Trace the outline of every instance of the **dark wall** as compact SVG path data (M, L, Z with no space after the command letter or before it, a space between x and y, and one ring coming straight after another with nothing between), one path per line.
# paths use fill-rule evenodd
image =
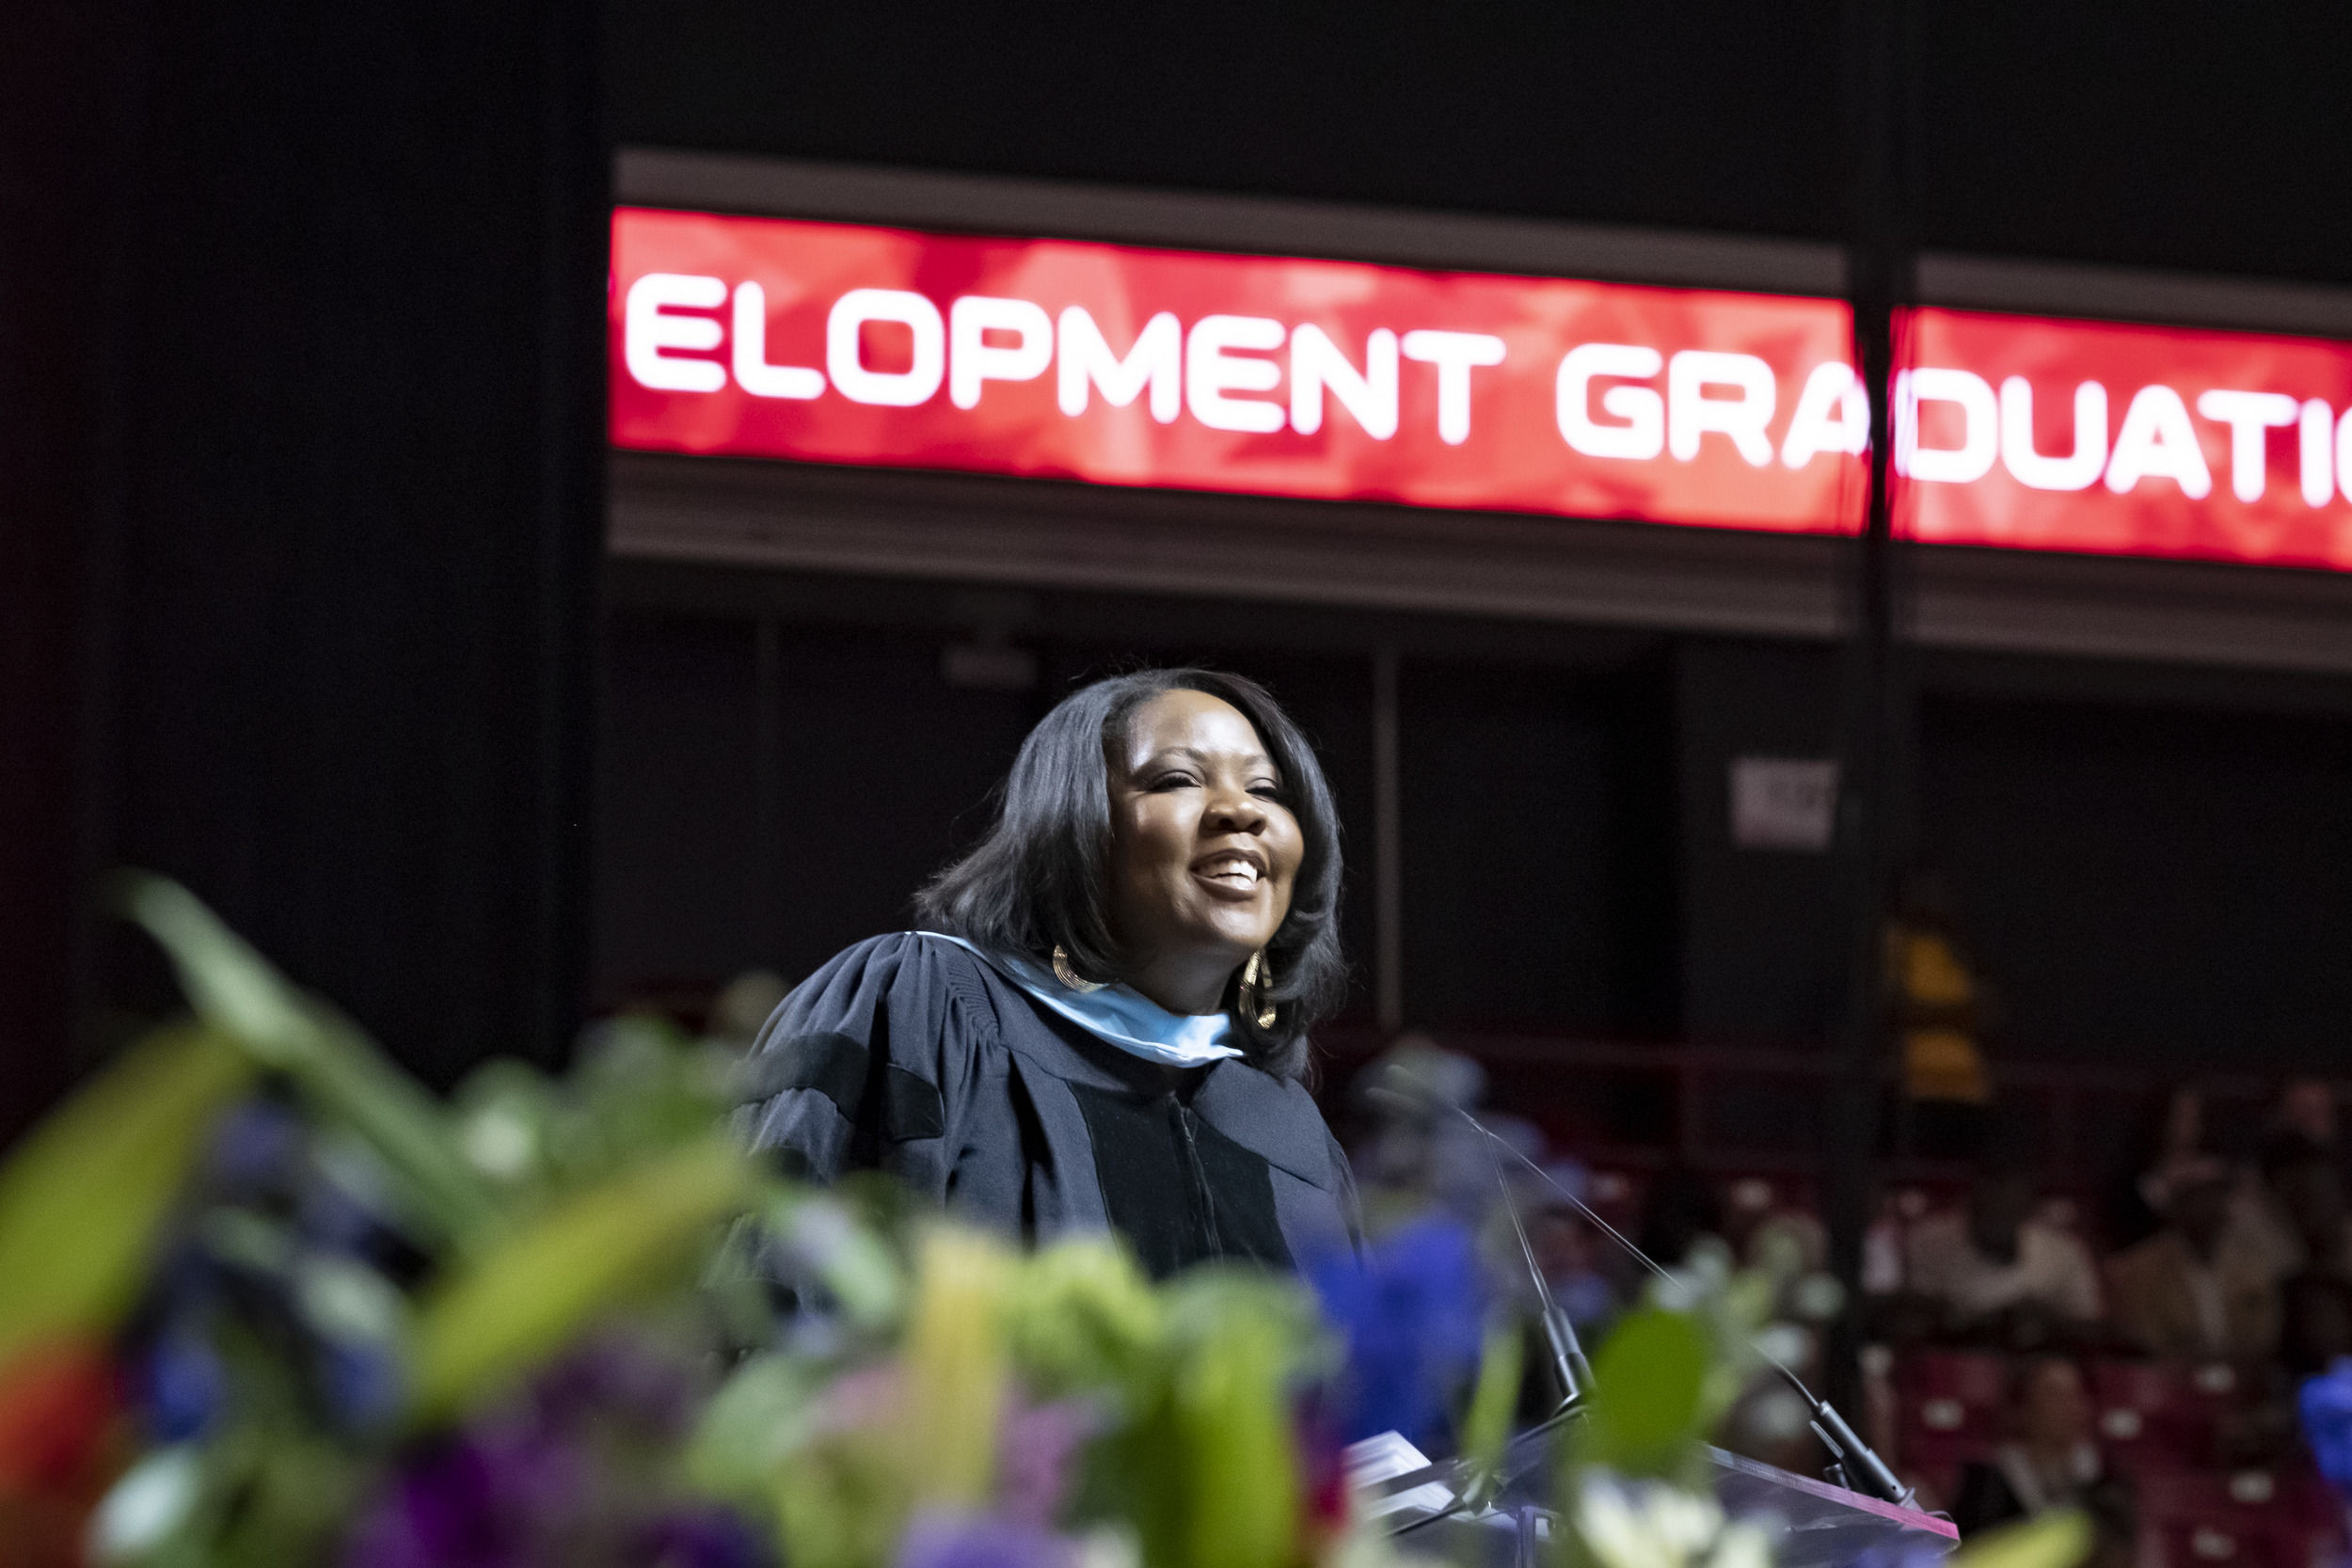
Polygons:
M2084 0L2056 6L2026 0L1961 4L1922 2L1924 61L1920 77L1920 182L1924 241L1948 248L2335 281L2352 280L2352 205L2321 194L2352 188L2352 108L2342 89L2341 62L2352 56L2352 8L2323 0L2236 7L2198 0Z
M2156 1071L2268 1071L2337 1065L2352 999L2352 684L2340 679L1944 653L1916 659L1916 727L1899 736L1898 862L1931 868L1947 893L1959 935L1994 995L1988 1037L1997 1056L2081 1061ZM1838 1020L1842 923L1837 865L1827 856L1734 847L1728 830L1727 768L1741 753L1827 756L1835 752L1840 663L1833 651L1742 641L1689 640L1678 649L1684 1029L1699 1042L1784 1044L1826 1040Z
M1677 951L1672 696L1661 660L1600 671L1438 658L1409 662L1401 673L1400 752L1406 1008L1410 1022L1628 1035L1672 1032L1676 1022L1672 955Z
M679 975L707 986L709 977L778 963L770 867L758 853L763 800L755 627L743 622L675 622L623 618L610 627L603 657L607 686L600 710L596 801L596 907L595 936L600 974L626 974L629 991L648 992Z
M613 47L607 59L620 138L632 143L1827 238L1841 234L1839 3L1769 4L1518 0L1449 7L1394 4L942 7L893 0L845 7L803 0L605 0ZM1922 4L1917 125L1921 237L1935 247L2352 280L2352 143L2340 65L2352 55L2352 10L2328 0L2230 8L2198 0Z
M84 596L85 551L105 447L92 416L106 380L104 338L87 325L103 298L110 202L106 177L119 159L119 115L63 113L69 105L119 103L121 19L98 7L56 0L23 5L10 12L8 50L0 54L0 429L8 432L0 473L0 1140L4 1140L61 1089L72 1072L79 871L76 791L83 779L80 611Z
M42 306L51 341L0 339L8 428L40 428L68 448L20 483L53 557L40 576L8 581L5 624L36 613L57 632L48 667L69 717L40 732L74 787L1 832L54 846L39 896L62 898L44 959L86 1015L167 1003L151 959L101 929L87 898L97 872L127 863L181 877L301 979L330 994L427 1074L443 1078L491 1048L552 1053L576 1024L585 916L585 762L601 502L601 322L606 178L592 15L567 6L423 3L396 8L72 6L10 40L11 192L46 187L56 232L8 230L1 321ZM65 1052L63 1008L22 1043L52 1059ZM72 374L40 379L60 341Z
M1919 853L1941 873L1968 945L1995 990L1995 1041L2010 1053L2173 1070L2255 1070L2294 1063L2341 1068L2352 997L2352 719L2324 712L2284 713L1931 693L1922 708Z
M1839 657L1822 647L1757 641L1692 639L1677 648L1676 690L1678 722L1677 791L1683 941L1680 950L1682 1026L1691 1038L1711 1044L1807 1044L1830 1039L1839 1014L1848 917L1838 863L1826 853L1735 847L1730 832L1730 768L1738 756L1829 758L1838 752Z

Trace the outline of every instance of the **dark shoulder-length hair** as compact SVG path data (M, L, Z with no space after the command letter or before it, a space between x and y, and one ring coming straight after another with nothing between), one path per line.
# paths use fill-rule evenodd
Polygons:
M1284 800L1301 828L1305 850L1287 915L1265 948L1276 1021L1266 1029L1235 1004L1235 977L1224 998L1249 1062L1273 1075L1296 1078L1306 1073L1309 1030L1334 1012L1345 995L1347 973L1338 932L1343 858L1337 816L1328 785L1307 737L1263 687L1243 677L1197 668L1139 671L1094 682L1057 704L1025 738L1003 785L998 817L976 848L939 873L916 896L916 914L926 925L985 947L1048 962L1057 945L1081 977L1109 977L1121 968L1110 927L1107 882L1111 835L1106 746L1122 739L1138 707L1170 689L1197 690L1229 703L1249 721L1279 771Z

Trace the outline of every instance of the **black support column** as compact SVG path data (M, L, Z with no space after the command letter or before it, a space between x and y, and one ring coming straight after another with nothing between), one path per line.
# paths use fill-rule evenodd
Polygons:
M1848 1306L1833 1337L1825 1394L1843 1410L1859 1412L1858 1335L1863 1243L1874 1200L1878 1114L1886 1042L1883 932L1903 815L1899 794L1907 773L1896 754L1909 727L1899 712L1899 623L1901 548L1896 537L1891 399L1901 309L1910 299L1914 238L1917 0L1847 0L1846 125L1849 203L1849 296L1853 312L1855 363L1870 399L1870 444L1862 531L1853 549L1842 709L1840 847L1847 925L1845 1002L1835 1044L1836 1061L1824 1127L1823 1192L1833 1269L1847 1289Z

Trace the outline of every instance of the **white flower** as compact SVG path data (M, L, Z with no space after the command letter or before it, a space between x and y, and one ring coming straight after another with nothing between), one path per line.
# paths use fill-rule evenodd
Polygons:
M1133 1528L1126 1525L1097 1525L1078 1539L1075 1568L1141 1568L1141 1543Z
M1717 1537L1708 1568L1772 1568L1771 1542L1767 1531L1762 1526L1745 1522L1735 1522L1725 1527Z
M1599 1471L1586 1474L1578 1492L1575 1528L1600 1568L1772 1568L1771 1536L1763 1527L1744 1522L1726 1522L1719 1506L1709 1497L1655 1481L1627 1481Z
M1724 1530L1722 1512L1712 1499L1658 1482L1627 1483L1598 1473L1586 1476L1579 1492L1576 1527L1602 1568L1685 1568ZM1723 1568L1750 1568L1746 1563L1729 1563Z
M145 1555L159 1545L183 1523L203 1494L203 1463L194 1444L182 1444L155 1449L126 1472L103 1497L91 1516L87 1543L88 1556L98 1563L118 1563Z

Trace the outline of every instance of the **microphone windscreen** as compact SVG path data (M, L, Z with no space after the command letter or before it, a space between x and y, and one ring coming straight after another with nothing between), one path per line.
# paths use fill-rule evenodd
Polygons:
M1429 1108L1425 1101L1387 1084L1375 1083L1365 1086L1363 1093L1367 1101L1387 1110L1405 1115L1424 1115Z

